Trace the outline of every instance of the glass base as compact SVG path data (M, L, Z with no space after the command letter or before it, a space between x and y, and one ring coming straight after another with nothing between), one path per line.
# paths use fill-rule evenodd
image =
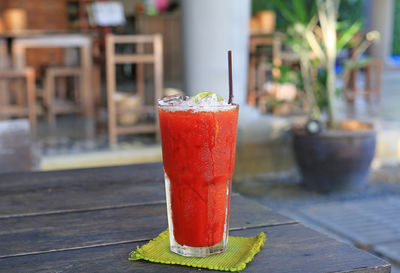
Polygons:
M188 257L204 257L225 252L226 248L227 242L224 242L224 240L217 244L213 246L203 247L192 247L178 244L175 240L171 239L170 242L170 247L171 251L177 254Z
M223 229L222 240L218 243L214 245L210 246L198 247L183 245L179 244L175 239L174 234L174 226L172 218L171 198L170 183L170 179L165 172L165 179L166 195L168 218L168 222L170 238L170 250L175 253L183 256L190 257L204 257L225 252L228 242L228 234L229 226L228 222L229 214L230 189L231 181L228 179L226 182L226 198L223 218L224 224Z

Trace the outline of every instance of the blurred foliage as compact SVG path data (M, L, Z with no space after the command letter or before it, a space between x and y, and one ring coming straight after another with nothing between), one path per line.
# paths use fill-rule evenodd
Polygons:
M289 21L279 12L280 8L273 2L275 1L267 0L252 0L252 15L255 15L258 11L267 10L271 10L275 11L276 15L276 29L281 31L285 31L291 24L291 22ZM293 1L289 0L281 0L280 2L289 9L294 9ZM315 10L316 3L315 5L315 0L304 0L306 3L308 7L314 7Z
M363 12L363 0L342 0L339 10L339 16L338 21L343 21L353 22L357 21L362 22L364 18L362 14ZM291 25L291 22L286 19L280 12L277 12L282 9L276 5L274 1L268 0L252 0L252 15L254 15L259 11L268 9L269 10L274 10L277 15L277 24L276 26L277 30L284 31ZM302 13L302 10L296 5L297 1L287 0L280 0L279 2L290 10L294 10L299 13ZM316 10L316 0L304 0L299 2L305 2L307 7L306 14L308 10L308 16ZM396 5L400 7L400 1L396 1ZM397 13L400 12L400 8L396 9ZM400 24L396 24L399 26L400 29ZM398 47L400 47L398 42Z
M373 60L372 58L368 57L366 58L355 60L349 60L349 61L345 63L345 65L344 69L351 70L355 69L359 69L365 67L370 64Z
M320 111L322 112L326 110L327 109L329 104L328 99L328 93L326 92L326 88L327 78L328 74L326 69L318 69L317 78L317 79L314 83L314 93L315 99Z
M394 21L394 28L392 52L393 55L400 55L400 1L396 0L395 2Z
M287 34L284 41L299 58L300 70L297 86L305 92L310 110L310 116L315 119L320 119L322 112L328 112L328 126L334 126L336 113L333 106L340 91L336 89L336 83L335 61L339 52L346 48L352 48L352 57L344 61L345 65L343 71L344 82L347 83L352 69L364 67L368 64L368 60L362 60L361 56L373 42L379 39L379 33L373 30L365 35L360 35L362 24L361 20L355 20L346 16L341 10L358 8L359 18L363 12L362 4L357 7L352 6L362 1L354 0L318 0L268 0L275 5L277 13L286 21L287 27L283 31ZM325 37L336 37L336 48L331 46L330 40ZM280 71L282 75L290 75L286 67L281 67Z
M275 98L269 98L266 100L266 104L270 107L278 106L283 104L287 102L284 100L279 99Z
M264 0L252 0L251 3L252 15L255 15L258 11L267 10L274 10L275 8L274 3L273 5L272 1Z
M341 0L341 3L339 9L339 14L338 21L345 21L354 22L358 21L362 23L364 22L363 9L363 0Z
M298 85L299 81L299 76L300 76L298 72L290 67L286 65L281 65L279 66L274 66L274 68L279 70L279 76L273 76L275 82L282 83L280 84L287 83L291 83L297 85Z

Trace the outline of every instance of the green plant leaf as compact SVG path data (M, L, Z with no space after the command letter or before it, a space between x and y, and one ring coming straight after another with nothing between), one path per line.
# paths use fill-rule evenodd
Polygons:
M314 16L316 16L317 12L317 5L314 3L311 8L311 12L310 10L308 21L311 21Z
M339 33L336 47L338 52L342 50L351 40L357 32L359 32L362 26L361 22L356 22L353 24L348 28L343 31L344 32Z
M291 24L295 23L298 21L296 17L296 14L291 11L284 2L285 1L277 0L272 0L273 2L277 7L281 13L284 18L288 20Z
M283 100L282 100L275 98L269 98L266 100L266 104L272 106L277 106L282 104L286 102Z
M365 67L371 63L373 59L371 58L366 58L362 59L356 60L351 60L351 59L346 61L344 65L344 70L348 71L346 70L360 69Z
M307 22L307 14L305 4L306 3L302 0L293 0L293 3L294 9L296 13L298 20L304 24L308 23Z

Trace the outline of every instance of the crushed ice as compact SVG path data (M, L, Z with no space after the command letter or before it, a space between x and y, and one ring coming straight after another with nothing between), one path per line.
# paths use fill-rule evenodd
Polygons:
M167 96L160 99L158 101L160 105L178 105L184 102L189 100L189 98L188 96L178 95L170 95L172 96Z
M171 111L185 111L190 110L196 112L200 112L205 111L209 112L218 111L226 111L236 107L235 105L228 104L228 102L224 100L218 101L218 97L215 93L210 95L203 98L198 97L195 102L192 97L177 95L168 96L158 100L159 105L163 107L164 110Z

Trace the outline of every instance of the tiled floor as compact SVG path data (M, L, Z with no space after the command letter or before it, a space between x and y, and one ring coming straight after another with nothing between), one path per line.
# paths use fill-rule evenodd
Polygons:
M51 128L45 120L40 118L37 138L43 145L43 151L44 155L51 155L69 153L74 153L108 149L107 136L107 117L104 108L100 113L96 128L94 140L88 140L84 133L85 125L82 117L74 115L57 116L57 127ZM342 100L337 105L340 117L353 117L374 123L378 129L400 129L400 107L397 106L400 99L400 94L399 90L400 82L400 70L395 71L387 71L383 74L382 95L380 103L373 97L369 103L360 95L355 102L354 106L347 104ZM123 145L128 145L133 142L147 143L154 144L154 137L136 137L121 138ZM182 88L182 84L176 83L166 83L166 87ZM122 84L118 89L125 91L131 89L131 85L127 84Z
M87 131L88 124L82 116L74 114L62 115L57 115L55 126L51 126L43 116L39 116L38 126L35 138L37 142L41 143L43 156L51 156L69 154L74 154L99 151L112 151L108 144L108 135L107 120L108 118L106 110L105 86L103 86L102 106L96 114L97 118L95 126L93 121L89 125L95 127L90 137ZM157 143L154 134L142 134L138 135L128 135L120 136L118 142L119 148L128 148L146 145L153 145ZM133 94L135 87L135 83L126 81L118 82L117 88L118 92L125 92ZM167 88L182 89L182 83L178 82L165 82L163 87ZM146 83L146 91L152 90L152 84ZM146 96L146 101L153 99Z
M324 205L317 205L309 206L299 209L297 213L304 216L310 221L315 223L349 240L354 244L364 249L369 249L393 260L400 261L400 217L398 217L400 210L400 195L393 197L386 197L357 201L337 202Z
M392 273L400 273L400 268L395 266L400 266L400 220L399 216L400 210L400 196L386 198L377 198L370 200L331 203L327 205L315 205L302 208L296 212L297 218L316 229L340 240L349 242L358 247L371 252L390 261L393 265Z
M340 117L346 117L355 118L375 123L379 128L400 128L400 107L397 105L400 100L400 94L399 90L400 86L400 68L397 70L388 70L383 73L382 82L381 98L379 101L374 95L369 102L363 96L359 95L356 100L353 106L342 101L337 106Z
M296 219L310 227L343 242L348 243L382 257L396 265L400 265L400 182L371 181L364 189L347 192L332 193L328 195L307 191L298 183L291 181L266 181L254 180L236 181L234 189L247 197L255 200L262 204L275 209L288 216Z
M106 124L103 118L96 127L93 138L88 138L85 132L85 122L83 117L72 114L70 115L59 116L54 127L50 126L46 121L40 120L35 138L37 142L39 142L42 148L42 156L51 156L69 154L75 154L99 151L105 151L110 150L108 142L108 136ZM140 135L125 135L119 137L119 147L126 148L147 145L154 145L156 141L154 134L142 134Z

